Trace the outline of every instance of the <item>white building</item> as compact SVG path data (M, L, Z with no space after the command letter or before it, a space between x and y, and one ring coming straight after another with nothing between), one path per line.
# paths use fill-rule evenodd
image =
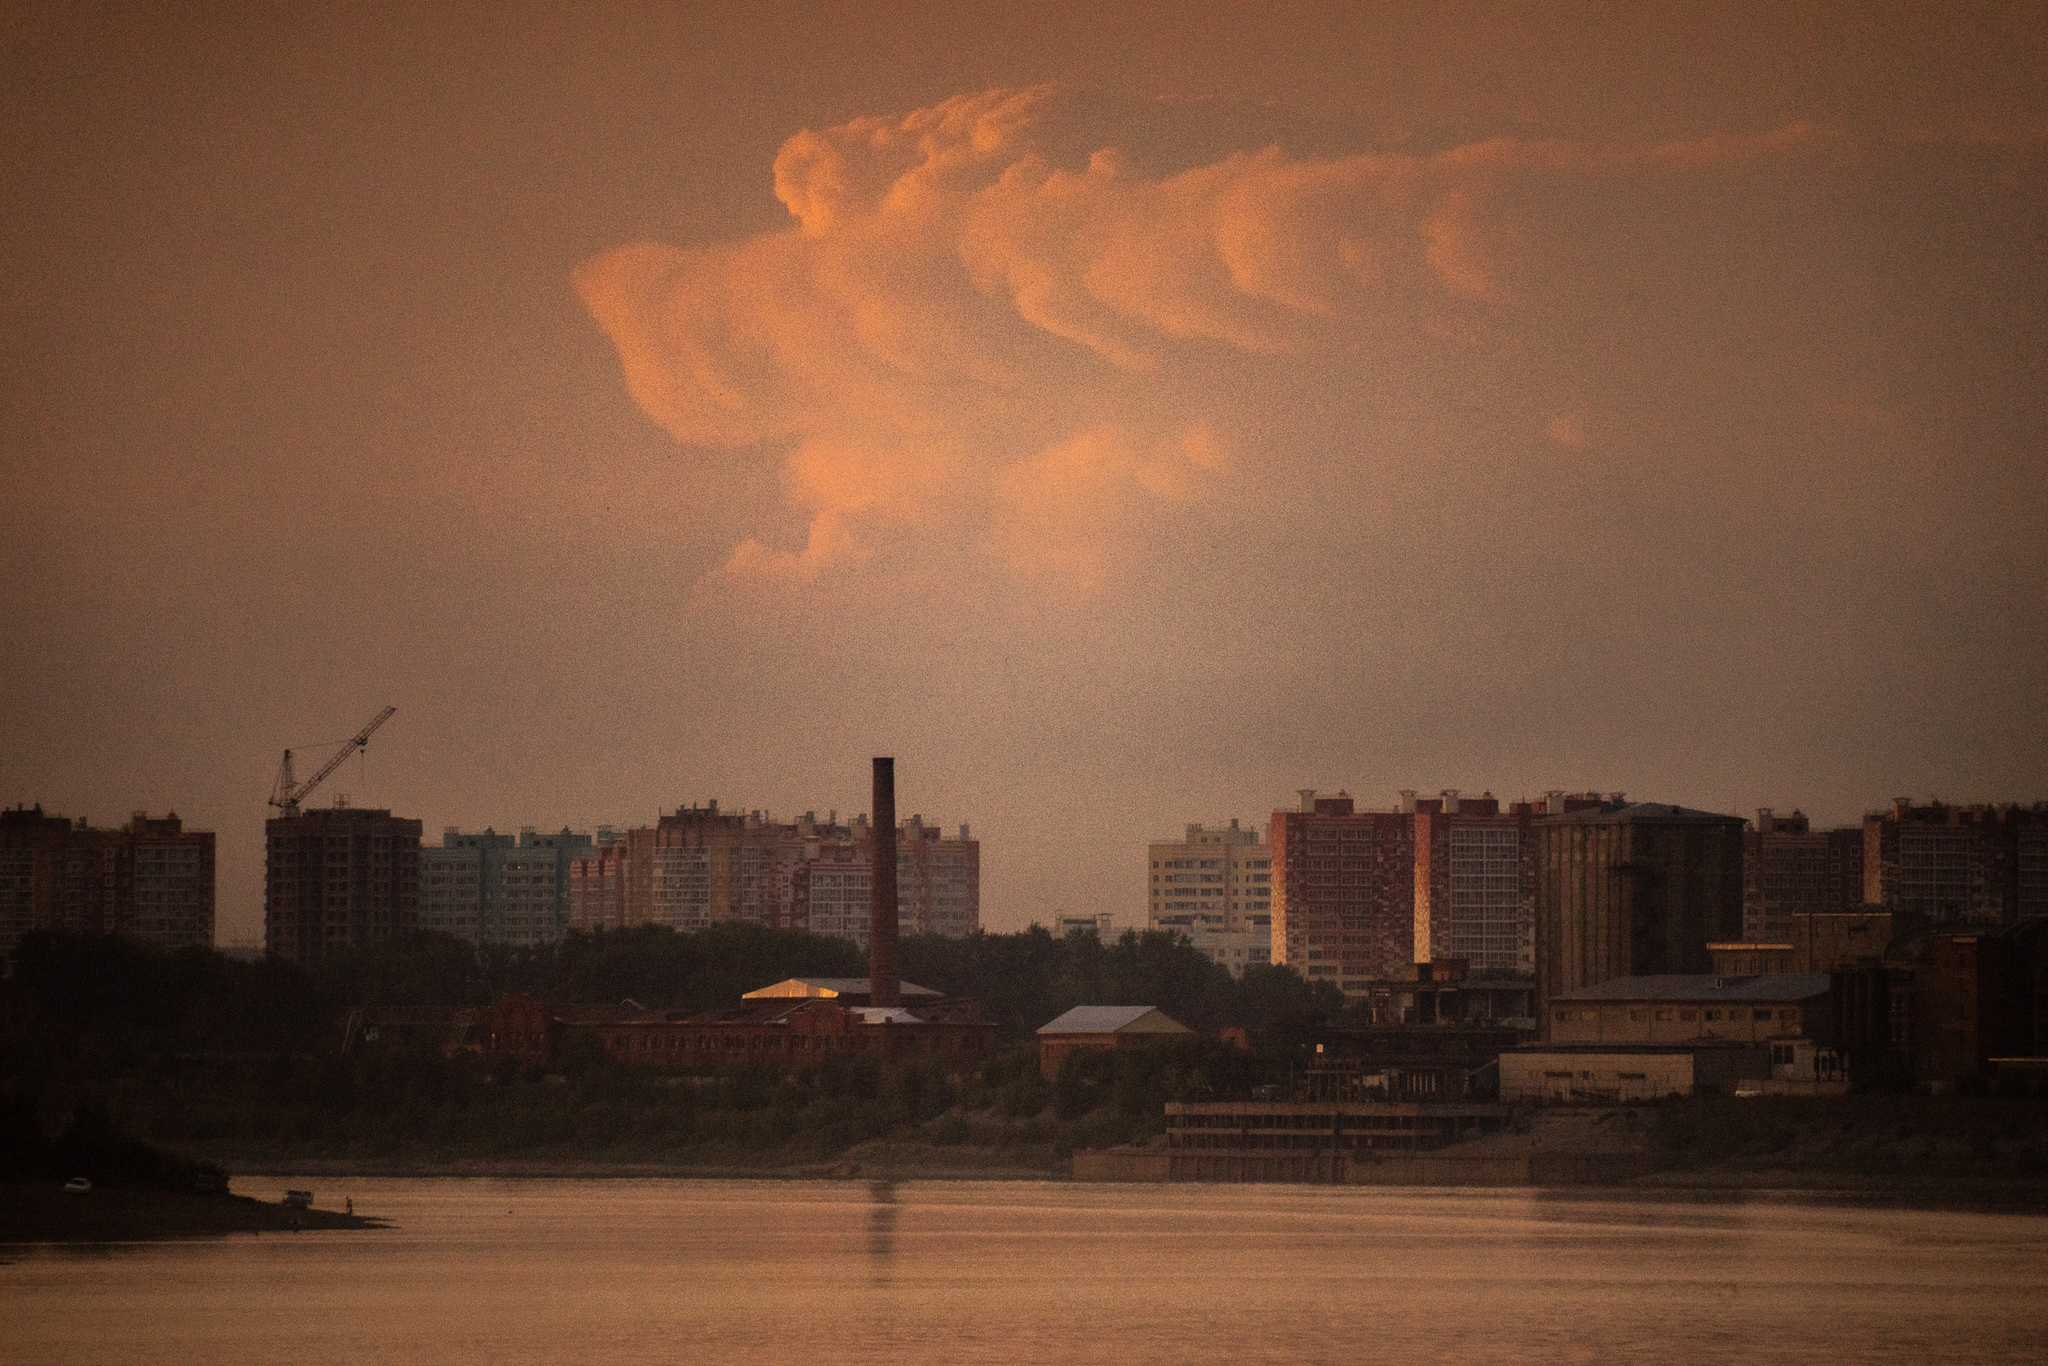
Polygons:
M1236 818L1225 827L1188 824L1182 841L1148 845L1146 922L1149 928L1177 930L1190 936L1199 950L1239 974L1246 965L1270 963L1272 850L1256 829L1243 828Z

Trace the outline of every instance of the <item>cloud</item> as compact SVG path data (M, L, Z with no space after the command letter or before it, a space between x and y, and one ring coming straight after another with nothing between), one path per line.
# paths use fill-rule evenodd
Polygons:
M1545 426L1546 433L1553 442L1569 448L1583 448L1587 443L1587 434L1583 418L1575 414L1561 414L1551 418Z
M1514 179L1600 176L1720 167L1799 152L1822 136L1814 126L1637 148L1590 149L1553 140L1491 139L1427 157L1368 154L1296 161L1269 147L1161 176L1134 175L1114 148L1097 151L1076 169L1055 163L1037 141L1054 92L1040 88L967 94L899 117L862 119L789 138L774 163L774 187L794 224L747 240L691 249L637 242L585 263L574 276L583 301L617 347L629 392L651 418L684 444L748 451L782 462L785 493L813 519L805 546L785 551L748 539L725 562L721 578L808 582L862 560L878 539L945 529L992 548L1013 573L1101 585L1143 503L1207 498L1224 402L1257 424L1257 397L1189 394L1174 378L1191 360L1219 355L1287 362L1316 354L1375 318L1500 305L1514 298L1489 250L1497 194ZM1550 423L1551 439L1576 445L1583 430L1567 417Z

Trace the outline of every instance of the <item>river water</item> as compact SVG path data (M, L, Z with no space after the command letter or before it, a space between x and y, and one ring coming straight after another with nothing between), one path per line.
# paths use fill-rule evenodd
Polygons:
M1867 1208L1763 1196L1655 1201L1601 1194L1268 1186L1107 1186L1042 1183L395 1179L325 1182L318 1201L391 1219L393 1229L72 1248L0 1248L0 1360L12 1363L670 1363L1044 1363L1449 1362L1920 1363L2048 1360L2048 1217ZM284 1180L240 1176L237 1191L274 1199Z

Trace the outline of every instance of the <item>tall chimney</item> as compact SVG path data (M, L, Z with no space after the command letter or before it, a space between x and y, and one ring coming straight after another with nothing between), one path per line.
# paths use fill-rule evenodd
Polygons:
M897 960L898 919L896 829L893 757L874 757L872 808L873 818L871 896L869 1002L876 1007L898 1007L901 1002Z

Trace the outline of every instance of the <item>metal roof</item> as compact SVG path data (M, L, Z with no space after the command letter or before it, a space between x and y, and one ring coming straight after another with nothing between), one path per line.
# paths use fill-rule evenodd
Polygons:
M1551 1002L1618 1001L1664 1001L1700 1003L1761 1001L1797 1002L1831 991L1832 977L1824 973L1736 975L1651 975L1619 978L1551 997Z
M794 997L830 998L853 995L871 995L870 978L793 978L743 994L743 999ZM899 984L899 994L905 997L919 996L938 997L943 993L902 980Z
M1076 1006L1037 1030L1038 1034L1086 1033L1117 1033L1129 1029L1141 1033L1193 1033L1188 1028L1151 1006Z
M1538 823L1549 824L1581 823L1586 824L1601 824L1622 822L1679 823L1717 822L1740 825L1745 823L1744 818L1728 814L1690 809L1667 803L1637 802L1614 808L1602 807L1556 815L1537 817Z

